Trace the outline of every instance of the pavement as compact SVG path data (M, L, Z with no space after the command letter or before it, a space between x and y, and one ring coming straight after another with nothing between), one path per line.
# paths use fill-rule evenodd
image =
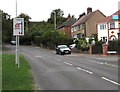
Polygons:
M96 60L96 62L100 63L101 61L101 65L103 63L104 64L118 67L119 65L120 67L120 60L119 55L103 55L93 54L89 54L75 53L70 54L72 55L67 55L67 56L79 58L85 58L89 59Z

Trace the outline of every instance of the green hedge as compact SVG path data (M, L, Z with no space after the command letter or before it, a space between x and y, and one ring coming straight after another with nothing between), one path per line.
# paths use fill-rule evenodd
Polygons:
M111 41L107 42L109 43L108 47L108 51L118 51L118 40L113 40L115 41Z

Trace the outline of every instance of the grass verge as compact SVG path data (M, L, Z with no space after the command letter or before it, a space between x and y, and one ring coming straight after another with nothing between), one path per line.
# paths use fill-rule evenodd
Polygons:
M2 65L2 88L3 92L5 90L27 90L31 91L29 90L34 90L33 83L33 78L30 70L31 70L30 66L29 65L24 57L25 56L20 55L20 67L18 68L16 64L15 66L15 55L13 54L2 54L2 62L3 60Z

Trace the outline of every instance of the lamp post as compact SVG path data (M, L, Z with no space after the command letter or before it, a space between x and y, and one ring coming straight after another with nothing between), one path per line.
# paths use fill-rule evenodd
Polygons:
M54 15L54 26L56 30L56 13L57 12L53 11Z

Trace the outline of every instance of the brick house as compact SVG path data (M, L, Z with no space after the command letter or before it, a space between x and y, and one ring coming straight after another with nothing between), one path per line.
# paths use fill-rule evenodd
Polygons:
M120 15L120 10L116 12L110 16L104 18L97 23L98 38L98 40L101 40L106 42L107 44L108 42L109 41L118 39L118 35L120 28L120 20L118 15Z
M77 38L79 36L86 36L84 37L88 38L93 34L97 34L97 30L96 32L97 28L96 23L102 19L106 17L105 16L100 10L97 10L92 12L92 8L88 7L87 10L87 14L84 15L77 20L71 27L71 34L73 38Z
M64 33L65 34L69 36L70 38L71 36L71 29L70 28L73 23L75 23L76 19L72 16L72 18L69 13L68 18L68 19L60 25L57 29L58 29Z

